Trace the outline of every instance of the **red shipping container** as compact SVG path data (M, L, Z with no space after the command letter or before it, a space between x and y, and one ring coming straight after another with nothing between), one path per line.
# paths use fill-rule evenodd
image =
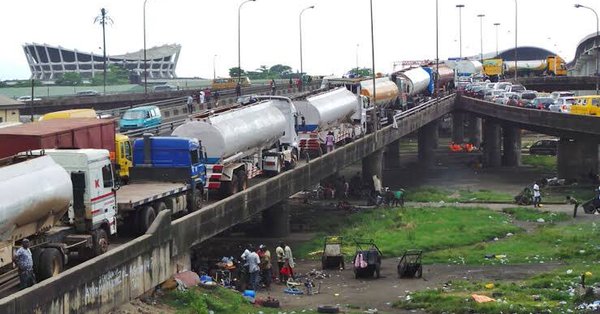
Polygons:
M115 149L115 120L111 119L77 118L70 119L55 119L23 124L16 126L4 128L0 128L0 158L8 157L24 151L39 149L64 148L85 148L106 149L113 153Z

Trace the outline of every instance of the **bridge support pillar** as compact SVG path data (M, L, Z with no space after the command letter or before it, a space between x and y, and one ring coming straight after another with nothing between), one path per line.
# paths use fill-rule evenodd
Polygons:
M496 122L487 119L483 125L483 134L484 138L483 149L483 163L484 167L501 167L501 149L500 136L501 130L500 125Z
M510 125L506 125L502 127L503 143L503 153L502 160L503 166L513 167L517 167L521 165L521 134L520 129Z
M393 142L386 146L384 156L384 160L385 168L390 169L399 168L400 166L400 155L399 157L400 149L400 140L397 140Z
M452 141L456 143L463 143L464 139L464 114L459 112L457 112L452 114Z
M434 121L422 127L418 131L418 159L420 163L427 167L434 165L435 157L434 149L436 146L436 138L435 133L437 133L438 125L438 121Z
M381 180L383 171L383 149L380 149L367 156L362 159L362 169L363 181L369 183L367 184L372 185L373 183L372 177L375 175Z
M278 203L263 211L262 216L263 231L262 235L268 237L285 237L289 235L290 231L290 212L289 205L287 201L282 201Z
M589 178L589 173L597 174L599 169L598 164L599 160L598 155L598 143L590 140L578 139L574 140L566 138L561 138L558 145L557 161L558 177L566 179L575 179L579 180Z
M469 139L469 142L472 144L476 147L480 147L481 143L482 131L482 119L474 115L469 115L468 121L469 129L468 135Z

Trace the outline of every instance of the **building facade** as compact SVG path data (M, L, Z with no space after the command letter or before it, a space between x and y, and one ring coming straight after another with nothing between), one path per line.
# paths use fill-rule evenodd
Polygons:
M88 53L62 48L64 47L33 43L22 45L32 74L32 78L37 80L48 81L56 80L66 73L73 72L79 73L83 79L90 79L103 73L104 60L103 56L92 53ZM146 63L148 79L165 79L176 78L175 71L181 48L180 44L171 44L157 47L153 47L146 50ZM111 64L120 66L129 71L142 77L144 76L144 49L136 52L121 55L107 56L107 67Z

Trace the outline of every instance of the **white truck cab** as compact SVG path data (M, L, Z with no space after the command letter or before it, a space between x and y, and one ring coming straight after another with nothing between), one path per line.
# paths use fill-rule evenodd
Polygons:
M84 187L82 187L83 193L84 216L86 225L88 230L94 230L99 228L103 228L111 234L116 234L117 230L116 220L117 210L115 191L114 174L107 150L97 149L57 150L53 149L45 150L46 154L53 158L55 162L61 166L73 177L73 173L83 174ZM76 201L71 204L68 215L70 223L75 223L77 206ZM73 182L75 190L76 182Z

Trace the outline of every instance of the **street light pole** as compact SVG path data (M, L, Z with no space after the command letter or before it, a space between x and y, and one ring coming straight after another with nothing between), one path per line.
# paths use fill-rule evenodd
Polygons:
M480 14L476 16L479 17L480 21L480 62L483 63L483 40L482 25L483 17L485 17L485 15L484 14Z
M436 0L436 73L434 76L434 96L437 100L438 94L438 90L439 70L439 26L438 28L439 20L439 2L440 1Z
M585 8L590 10L595 14L596 18L596 36L595 40L596 52L596 66L595 70L596 82L596 94L599 95L599 89L600 81L599 83L600 75L599 69L600 57L600 45L599 41L600 37L600 20L598 14L593 8L578 4L574 4L576 8Z
M495 23L492 25L494 25L496 29L495 28L496 34L496 58L498 55L498 26L502 24L499 23Z
M459 56L461 60L462 58L462 8L464 8L466 6L462 4L459 4L455 6L459 9Z
M315 6L313 5L308 7L307 7L302 10L301 11L299 15L299 31L300 61L300 80L303 81L303 55L302 36L302 15L305 11L309 9L313 9Z
M373 6L373 0L370 0L370 9L371 29L371 33L372 55L372 82L373 86L372 105L372 119L373 129L375 133L375 142L377 142L377 134L379 121L378 120L378 115L376 103L376 83L375 60L374 36Z
M146 38L146 6L147 0L144 0L143 7L143 50L144 78L144 92L146 96L147 94L147 59Z
M219 55L215 54L213 57L213 80L216 79L216 61L215 61L217 56Z
M254 2L257 0L246 0L239 5L238 10L238 84L241 84L241 28L240 23L241 9L244 4L250 2Z
M514 73L514 80L516 84L518 76L517 74L518 66L518 59L517 48L518 46L517 42L518 36L517 38L518 32L518 5L517 0L515 0L515 38L514 59L514 68L515 66Z
M355 50L356 58L356 73L354 74L358 75L359 63L359 44L356 44L356 52Z

